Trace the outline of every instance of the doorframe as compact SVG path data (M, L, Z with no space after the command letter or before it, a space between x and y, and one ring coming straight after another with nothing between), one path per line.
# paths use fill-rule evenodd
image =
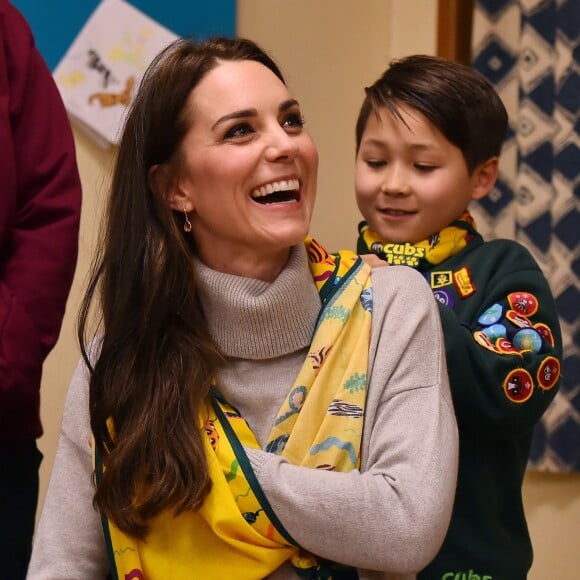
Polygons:
M468 65L471 65L471 44L474 0L438 0L437 25L437 55L452 60Z

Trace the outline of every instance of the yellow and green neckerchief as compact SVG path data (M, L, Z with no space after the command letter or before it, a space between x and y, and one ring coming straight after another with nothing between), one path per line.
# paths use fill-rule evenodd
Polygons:
M381 239L373 230L369 229L368 224L364 221L359 224L359 237L357 243L357 250L359 254L374 253L391 265L406 265L421 271L427 270L445 260L452 255L457 253L465 247L474 236L479 236L475 228L475 223L469 212L465 211L459 218L447 227L425 240L413 244L408 242L404 243L389 243Z
M104 517L103 522L113 580L189 580L193 578L256 580L266 577L288 560L293 565L299 577L335 580L357 578L356 571L317 558L301 549L285 530L270 506L252 470L244 447L259 449L259 444L244 419L221 396L216 387L205 416L200 419L200 427L206 431L206 448L212 488L199 511L176 515L168 511L157 516L150 523L151 532L145 541L139 541L125 535ZM281 455L298 466L347 472L359 467L367 381L367 367L371 322L372 292L370 284L370 268L353 253L344 251L330 256L314 239L308 238L306 244L311 271L321 297L322 307L308 355L291 390L279 411L265 450ZM97 456L95 464L96 476L100 476L102 465Z

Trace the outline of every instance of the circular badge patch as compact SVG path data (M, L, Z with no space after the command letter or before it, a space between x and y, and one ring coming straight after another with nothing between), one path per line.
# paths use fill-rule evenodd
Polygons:
M524 369L515 369L508 374L503 384L504 392L509 400L515 403L522 403L526 401L531 397L533 390L533 383L531 375Z
M482 329L482 333L483 331L493 342L498 338L505 338L507 335L507 330L505 326L501 324L494 324Z
M481 346L489 350L494 352L498 352L494 344L488 336L482 331L477 331L473 333L474 340Z
M506 312L506 318L512 322L515 325L521 328L525 328L532 327L532 324L529 319L525 316L520 314L514 310L510 310Z
M551 329L547 325L542 323L537 323L534 327L542 336L547 343L551 346L555 344L553 335Z
M504 309L498 302L487 309L478 319L478 323L484 326L488 326L496 323L502 318Z
M549 356L541 363L537 373L538 385L544 390L549 390L553 388L559 379L560 373L560 362L555 357Z
M438 289L433 291L433 295L438 301L449 308L453 308L455 301L453 296L450 292L445 290Z
M527 292L515 292L508 295L508 301L512 309L526 316L531 316L537 312L539 304L535 296Z
M535 353L539 352L542 346L542 338L540 333L535 328L523 328L515 333L512 338L513 345L521 351L531 351Z
M499 338L496 342L496 346L499 352L506 354L514 354L521 355L521 351L514 347L514 345L506 338Z

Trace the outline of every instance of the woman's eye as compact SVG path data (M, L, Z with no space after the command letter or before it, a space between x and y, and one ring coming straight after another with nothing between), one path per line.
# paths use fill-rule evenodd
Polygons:
M298 113L293 113L285 117L282 126L285 128L303 128L305 123L304 118Z
M247 123L241 123L232 127L228 130L224 136L225 139L232 139L244 137L254 132L251 126Z

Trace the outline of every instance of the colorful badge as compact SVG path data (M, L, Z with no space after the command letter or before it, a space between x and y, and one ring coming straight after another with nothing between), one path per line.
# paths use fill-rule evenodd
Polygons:
M507 338L498 338L495 343L498 351L503 354L514 354L521 355L521 351L514 346Z
M486 333L482 331L477 331L473 333L474 340L481 346L493 352L498 352L492 340L488 337Z
M559 379L560 373L560 364L559 360L552 356L548 356L541 364L537 373L538 385L544 390L549 390L553 388Z
M506 327L502 324L494 324L489 326L482 329L482 333L483 332L493 341L499 338L505 338L507 335L507 331Z
M521 292L510 293L507 298L511 308L526 316L531 316L537 312L539 305L538 301L535 296L527 292L519 291Z
M553 347L555 343L552 331L551 331L550 327L543 323L539 323L535 325L534 324L534 328L541 334L544 339L549 345Z
M537 353L540 351L543 343L541 334L535 328L523 328L515 333L512 338L512 342L515 347L522 351L530 351Z
M463 299L473 294L476 290L476 288L472 281L470 271L468 267L464 266L459 270L453 273L453 280L458 292Z
M488 326L494 324L500 320L503 315L504 309L501 304L497 303L487 309L478 319L478 323L484 326Z
M433 295L440 303L452 309L455 303L455 300L451 292L447 290L437 289L439 290L434 290Z
M515 369L508 374L503 384L504 392L509 400L515 403L522 403L528 400L531 396L533 392L533 383L531 375L524 369Z
M521 328L533 327L529 319L525 316L519 313L515 310L508 310L506 313L506 318L512 322L515 325Z
M430 273L430 278L429 282L432 289L439 288L450 285L453 283L451 271L434 271Z

